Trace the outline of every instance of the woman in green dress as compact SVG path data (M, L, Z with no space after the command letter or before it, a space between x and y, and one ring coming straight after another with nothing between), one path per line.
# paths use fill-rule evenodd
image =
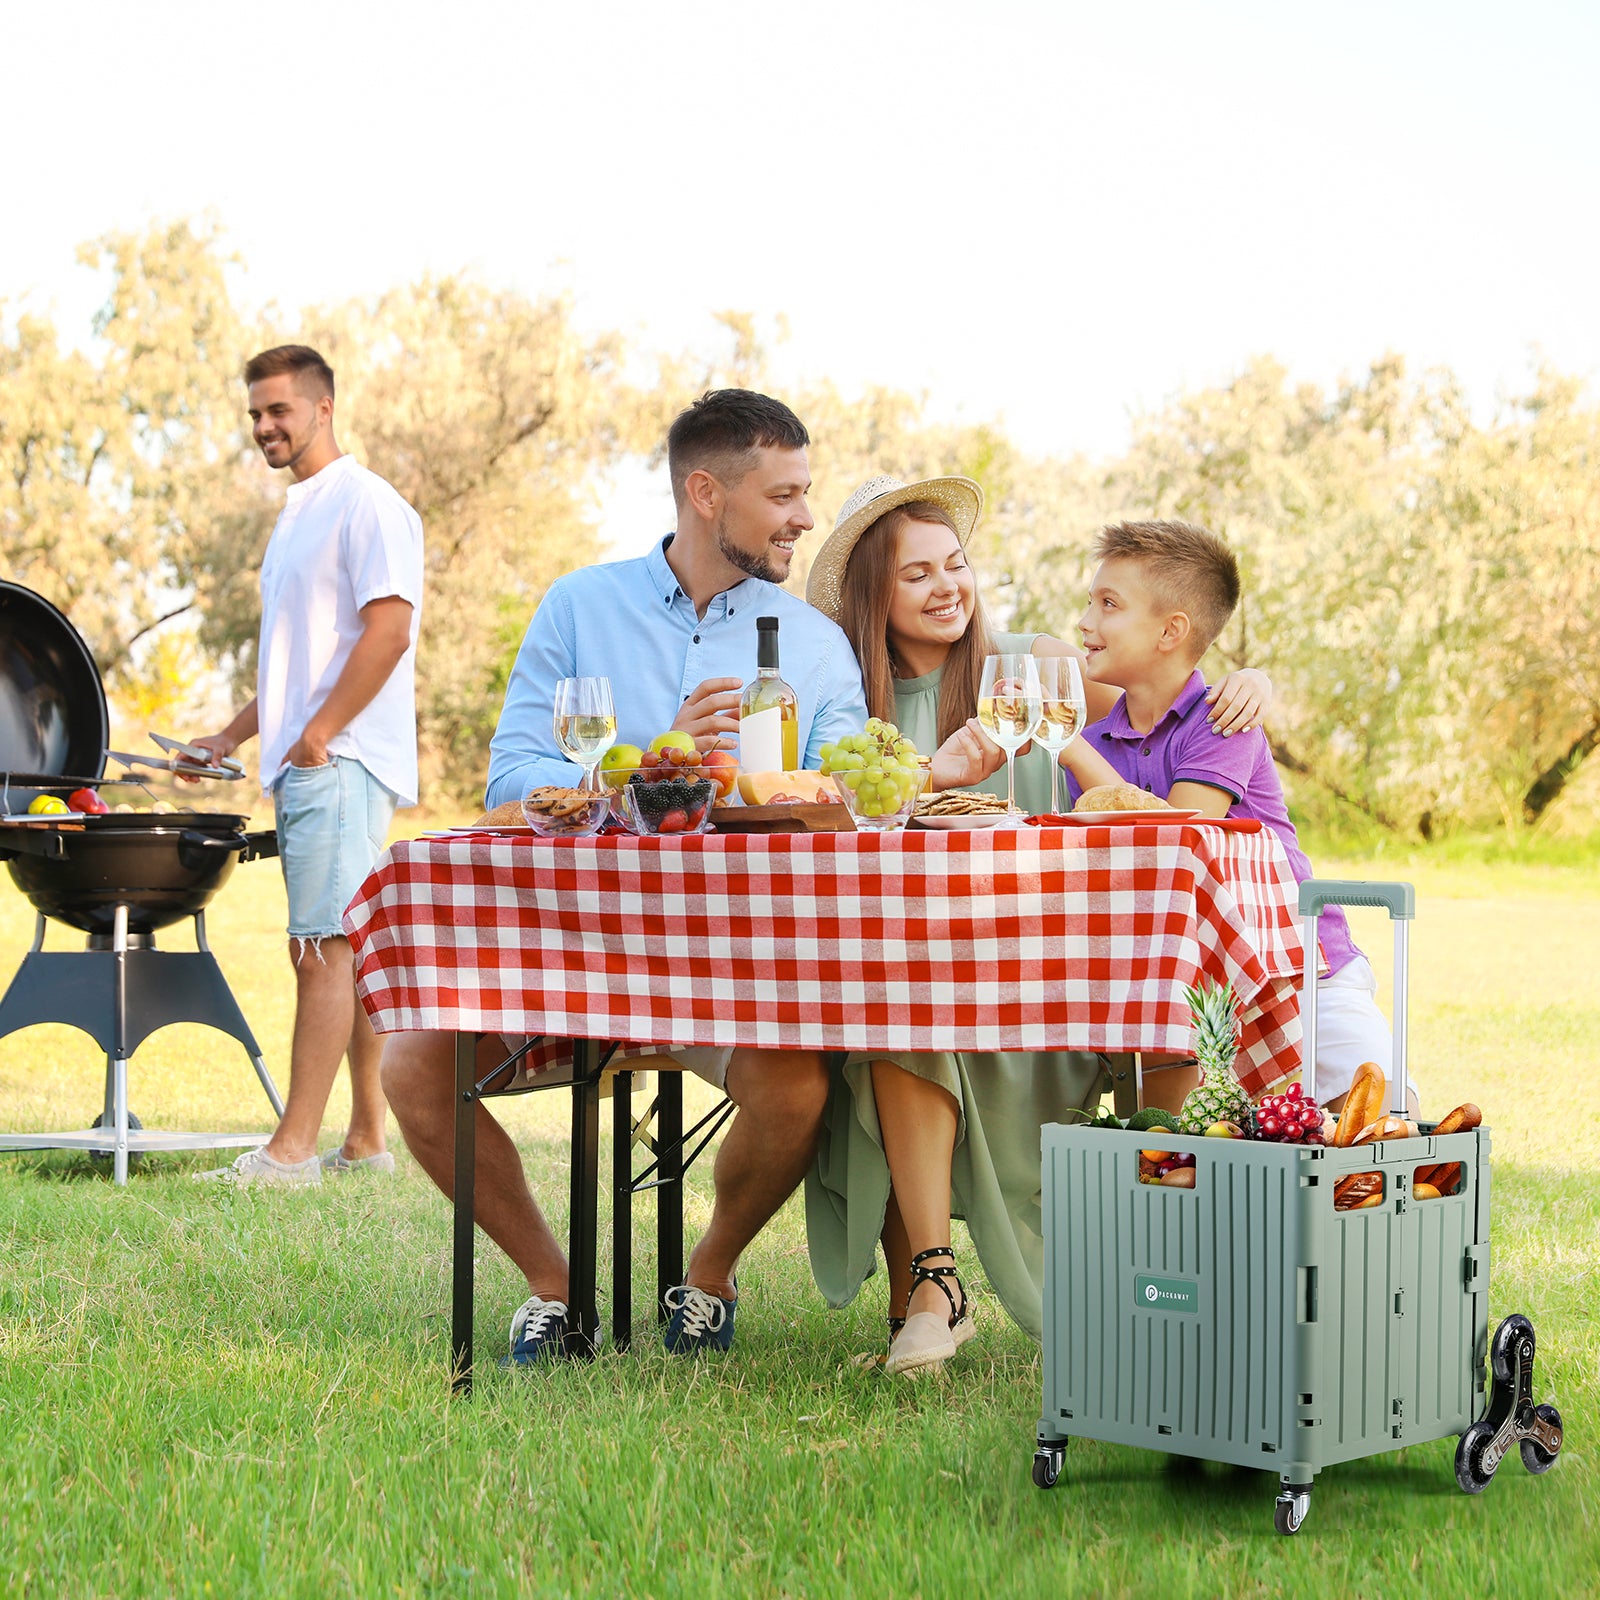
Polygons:
M1013 1318L1036 1339L1041 1336L1043 1259L1039 1129L1047 1122L1068 1120L1098 1100L1103 1065L1092 1052L850 1053L836 1082L805 1199L813 1274L831 1306L848 1304L874 1269L880 1239L889 1275L890 1371L912 1374L940 1366L974 1330L950 1249L952 1216L963 1217L990 1284ZM972 480L951 476L908 483L879 476L852 493L812 566L806 597L841 625L858 654L870 714L892 722L924 752L933 751L933 788L973 787L1004 796L1004 787L972 779L993 769L993 750L976 721L977 686L986 655L1007 652L1079 656L1075 646L1046 635L994 633L987 622L965 548L982 508L982 489ZM1271 694L1264 675L1249 669L1226 677L1212 692L1212 723L1220 735L1256 725ZM1031 815L1049 811L1050 754L1036 745L1016 760L1017 801ZM1116 692L1086 681L1090 720L1108 713Z

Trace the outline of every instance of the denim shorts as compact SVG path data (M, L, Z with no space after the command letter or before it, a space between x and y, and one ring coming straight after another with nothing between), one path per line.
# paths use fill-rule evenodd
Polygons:
M287 767L273 788L280 856L288 899L288 933L291 939L314 940L343 934L342 915L384 847L398 800L356 759L334 755L325 765L309 768Z

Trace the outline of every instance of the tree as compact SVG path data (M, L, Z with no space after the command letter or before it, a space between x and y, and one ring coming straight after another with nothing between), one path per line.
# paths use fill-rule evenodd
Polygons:
M1392 355L1328 395L1306 385L1290 388L1281 366L1257 360L1227 386L1181 397L1138 428L1132 450L1092 481L1086 471L1055 485L1055 496L1095 508L1091 523L1123 516L1179 516L1203 523L1227 538L1240 554L1245 600L1214 649L1211 667L1263 666L1279 688L1270 734L1280 764L1386 826L1431 834L1444 826L1541 817L1600 741L1600 667L1587 632L1600 584L1593 463L1600 417L1583 407L1578 386L1543 374L1535 393L1487 429L1473 424L1465 398L1447 372L1413 379ZM1076 545L1035 542L1024 619L1034 623L1066 606L1065 584L1083 582L1086 564Z
M564 300L535 301L458 277L441 277L307 316L302 336L325 352L339 376L338 425L341 444L386 479L417 509L425 527L426 581L418 670L418 705L426 777L434 788L464 796L480 789L511 660L543 592L555 578L599 555L593 520L593 480L627 453L643 448L649 409L622 378L620 342L610 337L586 339L575 330Z
M258 533L271 522L267 501L249 482L235 375L254 336L232 308L215 231L180 222L140 234L112 234L82 249L81 260L108 275L108 293L83 351L63 351L54 329L37 317L19 316L0 343L5 370L0 392L0 457L7 467L0 488L0 548L16 578L58 604L84 634L111 684L135 668L134 651L161 624L193 610L212 612L218 587L231 582L241 525Z

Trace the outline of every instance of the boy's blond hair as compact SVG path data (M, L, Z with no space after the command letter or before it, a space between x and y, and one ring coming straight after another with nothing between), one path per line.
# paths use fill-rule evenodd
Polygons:
M1193 656L1197 662L1219 635L1239 603L1241 588L1237 562L1230 548L1209 529L1183 521L1129 521L1105 526L1096 537L1092 553L1097 561L1120 559L1138 562L1160 608L1169 611L1182 611L1190 618Z

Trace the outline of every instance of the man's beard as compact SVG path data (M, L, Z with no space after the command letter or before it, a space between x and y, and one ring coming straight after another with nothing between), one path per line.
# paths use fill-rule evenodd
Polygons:
M727 520L725 512L719 519L714 534L718 551L729 563L748 575L776 585L782 585L787 576L787 569L779 569L764 549L761 553L751 553L734 544L727 534Z

